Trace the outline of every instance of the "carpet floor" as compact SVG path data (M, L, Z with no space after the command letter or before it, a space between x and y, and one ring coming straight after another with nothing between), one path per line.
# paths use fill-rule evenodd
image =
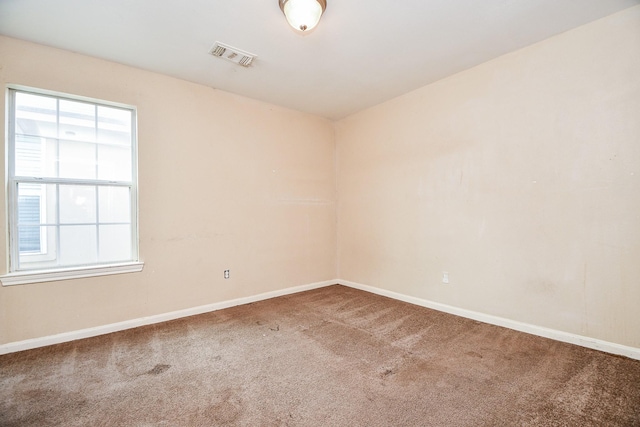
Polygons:
M453 426L640 426L640 361L619 357L470 320L337 285L201 315L53 346L0 356L0 426Z

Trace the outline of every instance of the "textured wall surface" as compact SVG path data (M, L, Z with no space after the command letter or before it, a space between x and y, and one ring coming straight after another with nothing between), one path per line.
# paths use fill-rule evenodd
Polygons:
M635 7L499 58L342 120L337 125L338 169L338 277L344 279L479 312L640 348L638 305L640 298L640 69L640 7ZM442 272L449 272L450 284L442 284Z
M0 287L0 344L118 322L335 278L335 149L333 124L325 120L161 75L109 62L8 38L0 38L0 85L11 83L134 105L138 113L139 159L139 215L140 255L146 266L142 273L7 287ZM6 259L5 210L0 215L0 259ZM231 269L231 279L223 280L223 269ZM4 116L5 103L1 103L0 115ZM0 271L7 271L3 261ZM0 133L4 135L4 119Z

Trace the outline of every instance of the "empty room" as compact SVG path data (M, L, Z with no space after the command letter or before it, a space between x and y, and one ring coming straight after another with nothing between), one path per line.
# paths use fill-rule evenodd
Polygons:
M4 140L0 252L0 426L640 426L640 0L409 0L206 0L0 0L0 133Z

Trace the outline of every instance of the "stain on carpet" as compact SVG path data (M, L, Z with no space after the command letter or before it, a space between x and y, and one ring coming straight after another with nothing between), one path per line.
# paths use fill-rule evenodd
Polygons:
M157 364L150 370L145 373L147 375L158 375L162 374L168 370L170 369L171 365L163 364Z
M394 374L395 372L394 373L393 369L387 369L389 368L385 369L384 370L381 374L381 378L382 376L383 378Z
M241 416L243 411L243 407L241 399L231 390L225 390L219 398L221 400L210 406L205 412L207 416L207 419L215 421L215 425L236 425L238 420Z

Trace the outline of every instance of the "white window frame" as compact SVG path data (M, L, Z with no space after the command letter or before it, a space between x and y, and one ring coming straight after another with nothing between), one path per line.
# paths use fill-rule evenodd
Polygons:
M137 112L134 106L56 92L15 85L7 85L7 112L6 116L7 138L5 149L7 170L5 174L6 178L7 235L8 273L0 277L3 286L63 280L68 279L136 272L143 270L144 263L140 261L139 252L138 221L137 145ZM118 263L105 263L48 269L32 269L18 270L19 243L17 234L18 184L27 182L55 184L96 185L120 186L130 188L131 230L131 260ZM132 162L132 176L130 182L81 179L53 178L44 179L19 177L15 177L15 118L16 110L15 97L17 92L30 93L41 96L49 96L57 99L84 102L100 106L113 107L129 110L132 114L132 140L131 144Z

